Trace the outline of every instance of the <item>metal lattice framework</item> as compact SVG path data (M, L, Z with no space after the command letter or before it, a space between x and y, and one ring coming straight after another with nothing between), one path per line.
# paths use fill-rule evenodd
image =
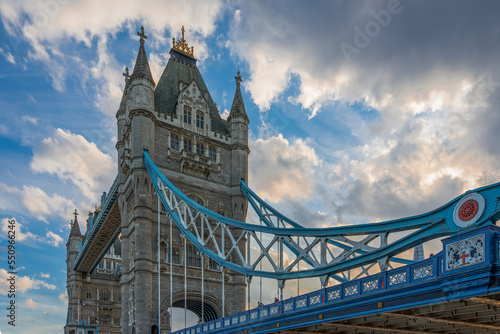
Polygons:
M320 277L324 285L331 278L342 282L352 278L345 274L350 270L357 270L357 277L368 274L368 270L378 263L381 271L391 267L391 262L407 263L408 260L393 258L399 254L427 241L456 233L466 228L488 224L497 220L500 214L497 204L500 193L500 183L478 189L460 196L443 206L426 214L384 222L327 228L305 228L280 213L262 200L242 182L241 189L263 224L259 225L246 223L228 218L209 210L192 200L175 187L160 171L145 150L144 161L157 193L169 216L175 223L182 233L198 250L223 267L231 269L250 277L256 276L276 279L282 282L286 280L310 277ZM480 205L469 225L463 226L457 218L457 210L469 196L479 197Z

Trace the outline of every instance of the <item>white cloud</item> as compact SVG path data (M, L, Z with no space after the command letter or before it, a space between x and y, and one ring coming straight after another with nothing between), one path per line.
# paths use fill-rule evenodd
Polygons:
M218 0L208 2L202 1L179 2L172 0L159 2L152 0L140 2L129 0L124 1L112 0L103 5L99 0L86 1L82 0L68 1L56 0L49 2L30 0L20 2L15 0L7 0L0 3L0 14L4 21L8 34L15 38L27 41L31 47L28 58L45 63L52 80L54 88L61 91L65 89L65 83L68 75L91 76L97 95L96 103L106 115L113 115L117 108L121 94L119 87L123 87L122 68L107 49L106 44L108 37L114 38L117 33L125 28L130 32L132 38L136 38L135 33L141 24L145 26L148 37L149 52L153 49L169 49L172 36L165 36L166 31L179 33L181 26L186 25L186 36L190 36L189 43L194 47L197 58L203 61L207 56L207 47L203 39L215 30L215 22L224 8L222 2ZM90 63L78 57L70 57L63 50L65 43L82 44L90 48L96 39L98 46L98 62ZM164 54L162 57L153 57L152 66L155 78L160 74L156 65L158 59L166 59ZM82 69L81 73L74 73L77 69Z
M40 276L43 278L50 278L50 273L40 273Z
M68 299L67 292L65 289L65 292L60 294L59 296L58 296L62 303L66 305L68 304Z
M4 50L3 48L0 48L0 54L10 63L15 65L16 63L14 56L9 52Z
M48 233L47 231L46 237L48 238L48 242L56 247L60 247L58 246L64 243L64 242L63 238L60 236L50 231Z
M291 142L291 143L280 134L268 139L258 139L249 144L252 148L252 153L249 158L250 185L261 196L268 199L273 202L281 201L285 199L306 199L311 197L313 188L314 170L319 166L321 162L314 150L310 147L301 139L297 139Z
M38 122L36 118L29 116L26 115L22 117L22 120L33 124L34 125L38 125ZM31 98L33 97L30 94Z
M32 300L34 299L30 298L26 300L25 304L28 308L35 309L36 305L36 303Z
M39 236L35 235L31 232L27 231L23 224L22 224L14 217L10 218L2 218L0 222L1 222L1 230L4 236L7 237L9 232L9 226L11 225L15 226L13 230L15 231L16 239L18 241L37 241L39 240ZM13 224L10 222L14 221L15 223Z
M25 292L31 289L35 289L35 290L43 288L50 290L56 290L56 286L48 283L42 280L34 279L27 276L16 276L16 290L24 293ZM12 276L5 270L0 268L0 294L6 295L9 290L9 285L7 280Z
M115 175L115 168L111 156L105 154L99 150L95 144L87 141L83 136L70 133L72 132L57 129L52 137L45 139L34 148L34 154L30 166L33 171L37 173L48 173L56 176L65 181L71 181L81 190L83 195L90 199L95 200L100 192L109 186Z

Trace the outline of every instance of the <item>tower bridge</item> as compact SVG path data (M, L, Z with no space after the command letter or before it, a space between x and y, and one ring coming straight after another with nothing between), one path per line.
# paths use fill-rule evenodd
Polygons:
M495 333L500 331L497 308L500 304L499 274L497 267L500 262L500 230L496 225L500 212L500 183L469 191L435 210L419 215L385 222L326 228L305 228L265 202L248 187L248 119L240 90L241 76L237 73L235 94L228 120L222 119L197 67L193 48L188 46L182 28L182 37L173 43L169 60L157 85L152 78L145 49L146 34L141 26L138 55L132 74L126 69L123 96L116 115L118 128L117 144L118 158L117 177L95 211L89 214L86 233L81 235L76 214L67 244L68 288L68 313L65 334L76 334L83 326L86 334L100 332L133 334L138 333L170 333L172 328L171 309L177 307L192 310L201 320L201 324L180 330L176 334L222 333L411 333L423 331L434 333ZM275 279L281 294L279 302L251 308L250 291L252 279L257 277ZM288 280L319 277L322 289L284 300L282 290ZM411 262L400 254L428 241L442 237L443 251L426 259ZM248 208L255 211L260 224L245 223Z

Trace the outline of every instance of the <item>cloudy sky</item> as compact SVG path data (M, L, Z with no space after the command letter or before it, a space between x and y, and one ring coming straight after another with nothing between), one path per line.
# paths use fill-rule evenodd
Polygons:
M0 190L1 250L6 258L6 221L17 219L19 281L17 333L33 333L35 328L46 333L61 333L66 318L65 291L65 245L74 208L80 210L80 227L85 230L85 215L111 185L116 172L116 113L124 84L122 71L133 66L139 44L135 32L144 24L148 37L146 48L154 77L157 81L169 57L172 37L178 37L184 24L188 43L194 46L198 64L214 100L226 115L235 91L234 74L242 71L245 105L250 118L250 185L256 192L305 226L332 226L408 216L434 209L469 189L500 181L500 113L497 109L500 97L500 3L491 1L317 1L313 3L306 1L192 1L4 0L0 2ZM0 307L7 305L4 264L0 268ZM2 333L14 333L5 327L5 318L0 325Z

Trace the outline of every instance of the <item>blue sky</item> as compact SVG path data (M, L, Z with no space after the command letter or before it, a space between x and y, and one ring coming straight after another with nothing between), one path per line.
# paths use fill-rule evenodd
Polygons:
M81 229L86 215L114 179L116 167L115 139L116 135L116 113L124 84L122 73L127 66L132 69L139 45L136 31L144 24L148 38L145 46L156 82L168 60L172 37L179 37L181 26L186 26L186 39L195 49L198 65L213 98L226 116L234 95L236 70L242 71L245 106L250 119L250 187L288 215L307 226L332 226L408 216L436 208L467 190L499 181L500 91L500 23L497 18L498 2L438 1L317 1L313 6L307 1L133 1L61 0L5 0L0 3L0 189L1 251L5 254L6 220L14 218L18 221L19 327L9 332L3 319L0 328L3 333L33 333L35 328L46 333L61 333L66 316L65 293L65 245L74 208L78 209ZM6 306L3 263L0 267L0 307Z

